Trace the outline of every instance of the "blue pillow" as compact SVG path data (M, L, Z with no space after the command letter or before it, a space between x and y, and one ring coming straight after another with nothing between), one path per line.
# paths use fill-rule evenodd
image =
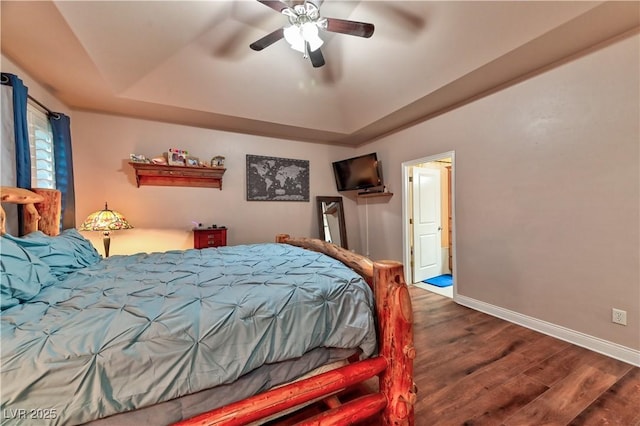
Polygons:
M60 235L52 237L38 231L29 234L21 238L10 237L17 243L32 254L38 257L50 267L52 274L61 279L67 274L94 264L100 261L101 257L96 250L94 246L75 229L68 229L63 231Z
M55 282L56 278L52 275L49 266L37 257L6 236L2 236L0 244L0 267L1 271L0 282L0 309L2 310L28 300L34 297L40 292L41 288Z

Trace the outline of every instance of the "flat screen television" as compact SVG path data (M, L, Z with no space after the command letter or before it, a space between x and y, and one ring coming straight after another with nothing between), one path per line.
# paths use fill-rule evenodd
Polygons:
M383 186L383 182L381 166L376 153L372 153L335 162L333 162L334 174L338 191L363 190Z

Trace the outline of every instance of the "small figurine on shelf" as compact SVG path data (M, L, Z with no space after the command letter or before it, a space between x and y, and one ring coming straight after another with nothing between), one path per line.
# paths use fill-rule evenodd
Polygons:
M216 156L212 158L211 163L211 167L224 167L225 156Z
M153 164L162 165L167 165L167 160L164 156L160 156L152 159L151 161Z
M144 155L138 154L130 154L130 161L133 162L144 163L148 163L149 161Z

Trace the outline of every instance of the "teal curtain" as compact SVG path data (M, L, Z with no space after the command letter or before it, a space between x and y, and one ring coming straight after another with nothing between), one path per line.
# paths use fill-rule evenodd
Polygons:
M61 229L75 228L75 200L73 168L71 138L70 127L70 118L66 115L61 113L51 112L49 115L49 120L51 124L53 136L55 169L56 188L61 191L62 197L61 225Z
M16 156L16 171L17 177L16 182L16 186L22 188L31 188L31 160L28 133L27 114L27 107L28 89L16 75L8 73L2 73L1 83L12 86L13 92L14 134L15 132Z
M31 188L31 159L28 132L27 113L27 107L28 89L24 84L20 78L13 74L7 73L1 73L0 83L12 86L12 94L14 129L15 145L16 167L16 186L22 188ZM22 210L22 206L19 205L17 211L17 221L19 233L24 229Z

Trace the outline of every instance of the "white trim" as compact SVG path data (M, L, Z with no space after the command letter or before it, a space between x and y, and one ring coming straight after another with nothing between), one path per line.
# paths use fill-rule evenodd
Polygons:
M469 297L456 294L455 301L460 304L468 307L542 333L576 345L602 354L621 361L640 367L640 351L557 325L506 309L477 300Z
M409 206L409 195L410 191L409 178L409 171L411 167L421 164L435 161L446 158L451 158L451 202L452 218L451 229L453 242L456 242L455 197L455 150L408 161L401 163L402 185L402 227L403 249L403 265L406 283L413 283L412 269L410 264L411 258L410 249L411 251L410 241L408 237L409 233L409 219L410 215ZM455 301L457 294L457 288L455 280L457 267L456 256L456 243L453 244L452 257L453 271L451 271L454 278L453 290Z

